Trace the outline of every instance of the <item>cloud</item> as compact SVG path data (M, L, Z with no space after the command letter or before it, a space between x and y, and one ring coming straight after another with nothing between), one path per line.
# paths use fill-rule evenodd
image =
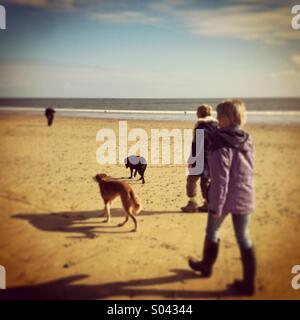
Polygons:
M147 71L140 69L127 69L101 68L94 66L76 66L68 65L44 64L31 62L20 62L16 63L0 63L0 73L7 75L0 78L0 96L23 97L81 97L85 98L98 97L112 97L116 98L133 97L143 98L148 97L155 97L159 98L167 96L172 96L180 91L185 84L190 80L190 75L164 72L151 71Z
M223 38L259 41L271 44L281 44L291 40L300 40L300 32L295 32L291 27L291 21L292 17L288 6L283 7L278 5L270 6L271 2L265 1L259 5L253 1L244 1L244 4L233 4L221 7L207 8L190 8L181 4L174 5L169 1L164 1L160 4L156 3L154 7L180 19L191 33L198 36L216 38ZM268 6L262 4L269 4Z
M300 72L288 70L270 74L266 73L244 76L242 78L228 77L224 75L207 74L204 78L201 73L189 71L184 72L175 70L169 72L146 70L139 67L133 68L101 68L91 65L75 65L37 63L26 61L16 63L0 63L0 73L7 75L0 78L0 96L5 97L62 97L85 98L175 98L209 97L208 98L236 96L259 97L270 96L298 96L300 85Z
M294 70L282 70L284 71L275 72L270 74L270 76L277 80L280 79L289 80L293 79L294 80L300 77L300 73Z
M147 13L146 9L139 11L135 10L133 6L126 2L116 1L116 7L111 3L99 0L100 1L88 0L86 1L74 0L5 0L3 1L19 5L25 5L31 7L38 7L48 9L60 9L64 10L67 9L78 10L76 11L82 10L87 17L94 20L114 24L133 24L156 25L162 22L163 19L157 16L153 16ZM119 10L115 9L119 7Z
M299 68L300 66L300 54L292 56L292 62L298 66Z
M73 0L6 0L2 1L5 3L6 2L11 4L22 5L30 6L35 7L50 8L65 9L69 9L73 8Z
M133 11L121 11L123 12L105 13L91 13L90 12L89 17L95 20L114 24L136 24L155 25L159 24L162 20L161 18L153 16L149 16L141 12Z
M43 7L48 5L49 3L49 1L47 0L9 0L4 0L4 2L20 5L26 5L30 6Z
M274 83L274 87L273 90L274 90L276 83L278 88L276 92L284 91L286 96L290 95L291 96L299 96L300 84L300 71L290 70L282 70L284 71L274 72L269 75L270 76L270 80Z
M157 0L141 2L137 1L116 0L113 2L101 0L9 0L4 0L4 2L45 8L67 9L71 9L84 12L84 15L91 19L102 22L114 24L132 24L159 25L162 21L171 23L175 20L181 22L183 27L192 34L199 37L216 38L235 39L247 41L258 41L270 44L283 44L289 41L300 41L300 32L296 31L291 28L291 5L289 1L282 4L282 0L264 0L260 1L252 0L230 0L222 2L217 5L208 1L186 0Z

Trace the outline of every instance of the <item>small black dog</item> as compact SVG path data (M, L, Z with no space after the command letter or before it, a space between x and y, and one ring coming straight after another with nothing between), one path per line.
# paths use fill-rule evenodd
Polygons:
M140 156L130 156L126 158L125 158L124 162L126 168L130 167L130 175L129 179L131 179L133 175L133 170L135 170L134 175L135 178L137 173L138 172L141 177L139 178L141 179L143 184L145 183L144 174L147 167L147 164L146 159Z

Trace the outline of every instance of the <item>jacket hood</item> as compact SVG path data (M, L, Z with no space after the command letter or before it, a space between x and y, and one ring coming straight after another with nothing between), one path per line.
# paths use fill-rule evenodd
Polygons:
M207 117L198 118L197 122L198 121L200 123L215 122L217 123L217 121L214 117L210 116L205 116Z
M219 128L213 140L211 150L215 150L223 147L227 147L237 149L243 151L249 151L252 149L252 145L251 140L249 134L237 127L232 127L228 128Z
M210 116L208 116L204 118L198 118L198 120L195 124L194 129L204 129L202 128L211 129L217 129L218 124L217 120Z

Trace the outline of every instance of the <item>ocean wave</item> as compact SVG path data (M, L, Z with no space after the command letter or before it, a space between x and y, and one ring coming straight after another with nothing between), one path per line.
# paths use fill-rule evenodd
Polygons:
M196 118L195 111L176 110L172 111L168 110L131 110L109 109L91 109L87 108L83 109L61 108L56 108L57 112L63 116L78 117L103 118L107 118L129 120L154 120L161 121L165 120L170 121L195 121ZM300 111L279 111L275 110L269 111L264 110L260 111L247 111L248 122L263 123L300 123ZM45 108L29 107L0 107L0 111L6 111L23 113L38 114L44 113ZM151 115L151 119L149 119L149 115Z

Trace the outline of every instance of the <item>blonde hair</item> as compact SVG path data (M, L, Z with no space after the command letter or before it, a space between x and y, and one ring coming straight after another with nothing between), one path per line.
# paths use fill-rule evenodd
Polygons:
M211 105L205 104L201 105L200 105L197 110L197 115L200 117L204 117L202 118L209 116L213 115L212 114L213 109Z
M246 121L246 107L243 101L236 99L232 99L234 100L227 100L219 104L216 109L218 117L225 117L228 119L230 127L231 126L241 126L245 125Z

